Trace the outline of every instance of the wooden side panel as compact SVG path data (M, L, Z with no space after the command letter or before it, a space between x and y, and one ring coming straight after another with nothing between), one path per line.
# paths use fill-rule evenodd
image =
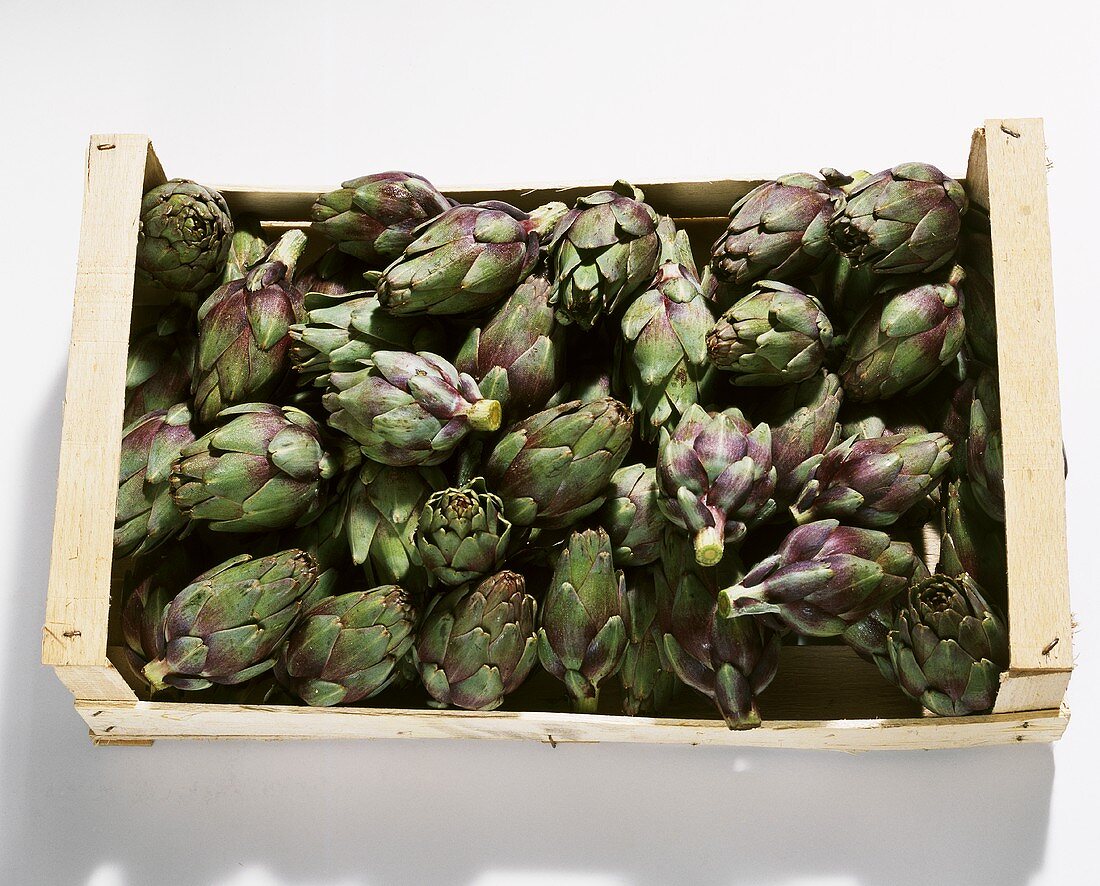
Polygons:
M137 700L137 696L120 673L113 666L56 666L55 672L61 681L78 700L94 700L107 699L120 701Z
M116 494L125 374L140 201L147 178L161 175L147 137L135 135L97 135L90 140L65 402L51 565L41 657L45 664L83 669L108 667L106 655L114 506ZM124 684L106 675L94 691L111 697L133 697ZM62 679L75 691L92 691L84 670L72 670Z
M1042 121L1035 119L986 120L984 138L996 298L1005 484L1009 585L1010 668L995 710L1002 711L1059 707L1073 662L1065 521L1065 490L1055 330L1053 286L1046 191L1047 167ZM1020 676L1059 672L1064 676L1032 682L1020 690L1009 685Z

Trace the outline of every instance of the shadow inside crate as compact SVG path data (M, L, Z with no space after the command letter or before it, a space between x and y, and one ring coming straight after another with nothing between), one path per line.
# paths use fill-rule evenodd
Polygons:
M837 882L911 884L938 882L1025 884L1041 866L1045 850L1054 762L1050 746L862 754L618 745L574 746L469 741L269 743L159 742L151 748L93 748L63 686L37 661L52 529L53 480L57 472L63 370L59 367L31 427L28 463L11 472L11 502L22 516L17 561L10 564L0 670L6 709L0 715L0 850L6 882L22 884L272 883L511 884L555 882L574 876L589 884L782 883L817 875Z

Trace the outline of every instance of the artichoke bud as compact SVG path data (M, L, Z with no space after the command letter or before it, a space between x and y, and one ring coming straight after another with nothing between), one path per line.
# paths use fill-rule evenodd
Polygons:
M170 290L189 292L207 292L220 280L230 247L234 226L227 204L219 192L185 179L173 179L148 191L142 198L139 220L136 273L139 281L156 283Z
M511 523L504 515L503 501L497 496L487 491L484 479L479 476L460 488L449 488L432 494L420 514L415 537L415 550L419 564L427 569L430 581L455 586L480 578L498 569L507 554L511 533Z

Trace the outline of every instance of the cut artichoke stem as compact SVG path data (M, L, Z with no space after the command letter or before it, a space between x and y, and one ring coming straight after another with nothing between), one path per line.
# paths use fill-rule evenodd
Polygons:
M167 684L163 679L171 672L171 668L165 659L157 659L146 664L142 671L144 676L149 682L153 692L158 692L167 688Z
M770 614L779 612L779 606L752 599L750 590L743 588L741 584L719 591L717 602L717 612L721 617L730 618L745 616Z
M702 528L696 535L694 541L695 556L698 563L704 566L715 566L722 560L724 552L724 544L722 536L717 527L710 526Z
M467 420L469 425L473 430L489 432L499 430L502 420L502 409L499 401L492 399L484 399L473 403L467 413Z

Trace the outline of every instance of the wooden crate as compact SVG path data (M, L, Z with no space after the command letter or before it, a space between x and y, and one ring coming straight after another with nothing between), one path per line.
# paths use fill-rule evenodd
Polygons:
M140 700L113 663L124 659L108 640L112 590L112 538L128 338L133 308L154 297L134 287L135 252L141 194L167 178L146 136L96 135L89 146L52 556L42 654L71 692L96 744L147 744L157 738L341 738L442 737L529 739L546 743L613 741L862 750L967 746L1056 740L1065 729L1069 715L1062 702L1073 665L1064 518L1065 513L1043 130L1041 120L988 120L972 137L966 181L970 197L990 211L997 299L1009 576L1010 662L992 715L952 719L928 717L844 646L787 646L776 682L759 699L765 723L756 730L731 732L716 718L710 704L685 694L680 707L661 718L571 714L558 683L537 673L508 703L509 710L483 713L426 710L421 700L381 697L387 707L331 708L160 703ZM729 206L757 181L642 184L654 207L677 218L704 244L716 233ZM259 214L269 229L301 227L318 192L221 187L232 211ZM595 186L450 190L464 202L496 197L528 209L554 198L569 201ZM610 696L604 709L618 709Z

